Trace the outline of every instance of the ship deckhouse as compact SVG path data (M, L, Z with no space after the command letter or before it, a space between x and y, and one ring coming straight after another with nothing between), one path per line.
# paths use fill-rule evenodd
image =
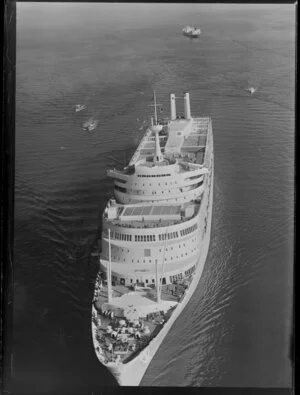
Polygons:
M155 121L147 130L129 164L122 170L112 169L107 172L114 182L114 198L109 201L103 216L103 229L101 263L103 269L107 270L110 259L112 278L114 282L126 285L137 283L151 284L156 282L155 266L159 266L160 280L163 284L172 283L174 279L182 279L194 270L201 246L200 237L204 230L200 224L205 222L201 208L202 195L207 183L210 164L207 153L210 148L211 123L209 118L191 118L189 93L184 94L184 118L176 115L175 94L170 94L170 120L158 124L156 115Z

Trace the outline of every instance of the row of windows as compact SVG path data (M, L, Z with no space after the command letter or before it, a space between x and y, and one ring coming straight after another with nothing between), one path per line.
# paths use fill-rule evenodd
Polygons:
M201 185L202 185L203 181L201 181L201 182L195 185L195 184L186 187L180 188L176 190L170 191L172 190L160 190L158 194L157 191L152 191L152 195L156 195L156 194L160 195L165 193L175 193L176 191L185 192L195 189ZM130 189L130 193L136 195L144 195L148 196L150 195L146 192L148 191L140 190ZM115 185L115 189L123 193L127 193L127 189L125 188L120 187L117 185ZM160 186L160 184L157 185Z
M156 240L156 235L135 235L134 237L134 241L137 242L155 242ZM132 239L132 235L115 232L112 232L112 238L117 239L115 240L129 241L133 241ZM162 241L172 239L180 237L177 231L173 232L161 234L158 235L160 241ZM191 233L196 230L198 226L197 223L187 228L180 231L181 236L184 236Z
M147 242L151 242L156 241L155 236L156 235L135 235L135 241Z
M180 188L179 189L180 192L186 192L197 188L203 184L203 180L202 180L196 184L192 184L192 185ZM130 193L132 194L139 195L149 195L144 190L140 190L130 189ZM127 189L119 186L117 185L115 185L115 189L123 193L127 193ZM161 192L158 194L171 193L171 190L162 190L158 191ZM157 191L152 191L152 195L156 195L157 193ZM174 191L173 189L172 193L176 192L176 190ZM159 182L158 186L161 186ZM175 183L176 184L177 184L176 180ZM172 184L172 183L173 182L169 183ZM164 184L167 185L167 183ZM145 186L144 183L143 186Z
M126 234L121 234L117 232L113 232L114 236L115 239L119 240L128 241L132 241L132 235Z
M187 228L180 231L181 236L184 236L191 233L196 230L198 226L197 223Z
M171 174L155 174L151 175L138 175L138 177L160 177L171 176Z
M177 238L178 236L178 232L170 232L172 233L164 234L160 234L159 236L159 240L163 240Z
M195 270L195 264L194 266L186 271L185 270L185 275L188 276L194 272Z
M197 251L197 247L195 247L191 249L190 248L189 252L184 252L175 256L175 255L168 256L168 255L164 257L164 262L170 262L177 259L184 258L190 254L191 254ZM124 255L112 255L112 259L115 261L121 262L121 261L127 264L129 261L128 257L124 257ZM131 262L134 263L151 263L155 262L155 259L144 259L141 258L137 259L132 259ZM150 252L149 254L145 254L144 258L145 257L150 257Z
M170 282L172 282L172 283L179 280L182 280L183 276L182 277L182 273L179 273L179 274L171 276L170 277Z

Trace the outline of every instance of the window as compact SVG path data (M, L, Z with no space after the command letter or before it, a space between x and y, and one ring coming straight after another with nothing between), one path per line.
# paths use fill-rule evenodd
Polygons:
M146 257L150 257L151 255L151 250L149 249L144 249L144 256Z

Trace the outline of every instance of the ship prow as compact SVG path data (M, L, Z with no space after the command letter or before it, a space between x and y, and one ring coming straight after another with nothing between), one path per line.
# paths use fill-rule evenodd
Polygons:
M114 197L109 200L103 214L102 249L100 257L100 269L96 281L92 312L92 331L95 350L99 361L111 371L120 385L139 385L152 359L171 327L190 299L200 280L209 247L213 196L213 142L211 120L207 117L191 117L189 93L183 95L184 105L184 116L178 116L176 112L175 94L170 94L170 119L158 122L157 112L128 165L123 169L109 169L108 174L114 181ZM156 98L154 94L154 103L156 111Z

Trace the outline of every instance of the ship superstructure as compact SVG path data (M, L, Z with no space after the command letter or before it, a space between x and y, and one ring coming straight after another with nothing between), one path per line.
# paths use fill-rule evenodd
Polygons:
M170 119L158 123L155 103L155 116L135 152L127 167L121 170L114 169L108 170L108 175L114 180L114 197L109 200L103 214L102 247L100 258L100 270L96 282L92 316L92 330L95 349L99 360L110 369L121 385L138 385L156 351L175 320L190 298L200 279L207 254L210 236L213 181L213 138L210 118L193 118L191 114L189 93L184 93L184 116L176 115L176 98L174 94L170 94Z

